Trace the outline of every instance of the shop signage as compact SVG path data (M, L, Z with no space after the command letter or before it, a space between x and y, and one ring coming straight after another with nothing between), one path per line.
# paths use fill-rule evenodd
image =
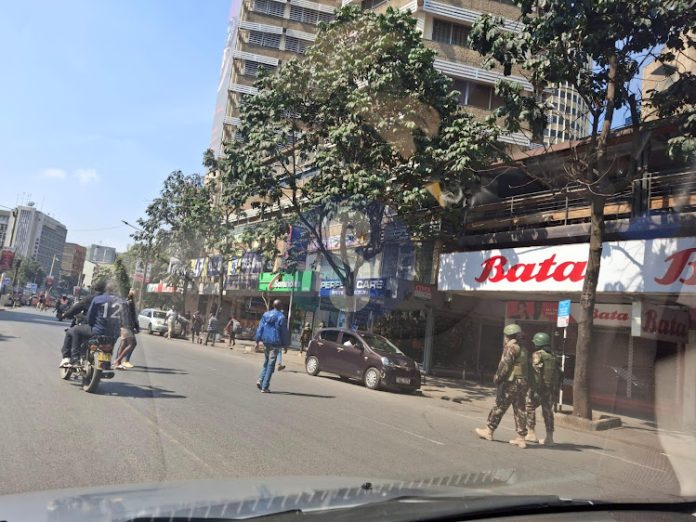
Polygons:
M32 293L36 293L38 289L38 285L35 283L27 282L25 288Z
M661 306L642 301L637 301L633 303L631 326L631 336L682 344L688 342L689 314L686 310L674 307Z
M181 292L184 290L172 286L168 286L164 283L152 283L147 285L147 292L152 293L172 293Z
M557 321L557 327L562 328L567 328L570 322L571 304L571 300L562 300L558 302Z
M432 300L432 288L430 285L415 283L414 288L412 295L415 298L426 300Z
M258 282L258 290L264 292L290 292L291 290L295 292L311 292L313 289L313 281L314 271L299 271L293 274L283 274L282 276L278 273L264 272L260 274Z
M631 326L631 305L623 304L595 304L594 310L593 321L594 326L624 327L627 328ZM572 303L571 308L571 316L575 323L580 319L581 307L579 303Z
M588 250L588 244L572 244L443 254L440 260L438 288L443 291L469 291L580 292L586 274ZM597 288L599 293L683 293L696 294L696 238L661 238L659 239L611 242L603 243L601 266Z
M384 297L387 287L386 278L362 278L356 280L354 295L359 296ZM336 279L327 279L321 281L320 290L321 297L328 297L334 295L345 295L345 290L340 280Z
M3 248L5 249L0 250L0 271L5 270L10 270L12 267L14 256L15 254L13 250L7 248Z
M200 283L198 290L199 295L219 295L219 283Z

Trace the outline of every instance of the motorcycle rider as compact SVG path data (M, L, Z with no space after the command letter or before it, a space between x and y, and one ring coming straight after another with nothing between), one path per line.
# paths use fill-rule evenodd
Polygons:
M132 326L127 318L127 305L123 299L113 294L116 288L109 285L107 285L106 292L94 297L87 313L87 322L91 329L91 336L107 336L112 338L114 342L119 336L122 323L128 327Z
M66 330L62 351L62 358L59 367L65 367L70 366L71 362L76 362L79 357L79 348L81 344L92 335L91 327L87 324L76 324ZM94 293L82 299L69 308L63 315L64 318L73 319L80 313L86 314L94 298L105 293L106 287L106 281L98 281L91 287Z

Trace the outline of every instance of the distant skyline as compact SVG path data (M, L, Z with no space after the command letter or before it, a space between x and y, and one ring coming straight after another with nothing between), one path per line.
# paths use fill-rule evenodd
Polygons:
M202 156L209 143L215 107L215 98L231 6L231 0L167 0L144 2L137 0L67 0L60 2L29 0L4 5L0 23L0 57L5 79L0 85L3 112L0 124L0 208L33 201L37 208L66 225L68 232L67 241L86 246L93 244L111 246L122 252L130 242L131 229L120 221L134 222L158 193L163 179L173 170L203 173Z

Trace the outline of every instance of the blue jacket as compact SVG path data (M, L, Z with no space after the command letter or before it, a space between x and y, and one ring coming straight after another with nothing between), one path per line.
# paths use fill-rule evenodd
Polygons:
M287 320L284 314L280 311L274 309L264 313L261 319L256 332L255 340L269 346L282 346L284 347L289 345L289 334L287 326Z
M107 294L103 294L95 296L91 303L87 315L88 324L92 327L92 335L104 335L116 338L120 336L120 329L122 322L122 316L126 310L123 300L115 296Z

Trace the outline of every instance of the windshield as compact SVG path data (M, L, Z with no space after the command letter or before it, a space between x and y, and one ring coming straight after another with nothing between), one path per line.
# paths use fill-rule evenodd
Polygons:
M165 502L156 487L174 484L176 501L236 506L268 495L292 500L265 505L292 512L317 491L358 487L357 504L394 482L422 488L457 483L457 495L476 493L488 498L545 495L596 501L682 501L696 495L696 0L68 0L1 1L0 25L0 270L0 421L0 521L45 519L4 513L2 496L76 488L72 496L41 503L50 519L60 519L51 506L78 506L103 486L125 493L99 505L128 509L129 487L140 488L154 502ZM230 511L197 509L209 517L228 518ZM128 520L153 516L145 507L134 515Z
M378 335L368 334L362 334L362 337L365 341L371 347L376 351L386 354L404 354L399 348L384 337Z

